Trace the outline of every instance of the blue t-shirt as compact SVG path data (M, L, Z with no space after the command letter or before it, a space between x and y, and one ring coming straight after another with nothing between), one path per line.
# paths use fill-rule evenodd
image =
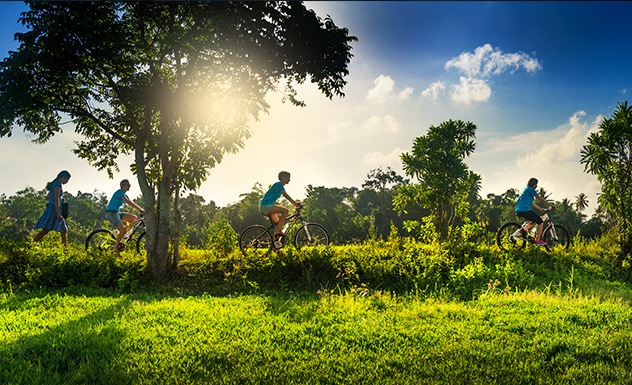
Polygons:
M516 203L515 212L527 212L532 210L532 205L537 194L536 190L532 187L528 186L523 190Z
M129 199L125 193L122 189L118 189L113 195L106 208L106 211L119 211L124 202L123 197Z
M58 180L54 180L51 184L49 194L49 203L54 205L55 199L55 188L59 187L60 191L60 197L59 195L60 203L63 195L63 190L61 182Z
M283 185L280 181L273 184L263 197L260 203L261 206L270 206L275 204L282 194L285 190Z

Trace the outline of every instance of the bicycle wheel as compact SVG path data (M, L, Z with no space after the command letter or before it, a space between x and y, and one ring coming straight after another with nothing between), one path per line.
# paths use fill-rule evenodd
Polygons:
M113 249L116 239L115 235L111 231L104 229L98 229L90 233L87 238L85 244L86 250L91 250L108 251Z
M140 254L144 254L146 251L146 232L142 232L138 237L136 241L136 251Z
M557 251L564 251L569 249L571 239L568 231L563 226L559 225L554 226L550 225L546 227L543 233L542 239L546 242L546 248L548 252Z
M266 228L260 225L252 225L245 229L241 234L239 238L239 243L240 249L245 256L250 257L266 255L271 249L273 243L271 234L267 230Z
M294 246L298 249L304 246L328 245L330 241L329 235L326 229L322 225L315 223L308 223L298 229L294 237Z
M526 243L526 239L515 239L513 234L521 228L520 224L512 222L503 225L499 228L496 234L496 241L498 246L501 250L506 251L521 249L525 247Z

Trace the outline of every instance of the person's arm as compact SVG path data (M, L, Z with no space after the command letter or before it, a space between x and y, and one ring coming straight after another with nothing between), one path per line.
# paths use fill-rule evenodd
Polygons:
M63 217L61 211L60 203L61 189L60 187L55 187L54 190L54 201L55 209L57 213L58 219L63 219Z
M285 190L281 192L284 198L285 198L296 207L298 207L300 203L299 203L295 201L287 194Z
M133 207L139 211L144 214L144 209L125 196L122 197L122 198L124 202Z
M550 208L552 207L547 200L543 198L539 195L534 196L542 203L544 204L546 208ZM541 211L542 211L546 210L542 208L535 204L535 201L533 204L533 208L534 207Z

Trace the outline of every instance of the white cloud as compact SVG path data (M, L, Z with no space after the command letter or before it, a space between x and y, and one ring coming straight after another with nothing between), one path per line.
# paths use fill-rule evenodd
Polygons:
M412 94L413 92L413 88L409 87L407 87L399 93L399 98L403 100L408 100Z
M344 135L344 133L351 129L353 123L349 121L337 123L332 123L328 125L327 130L329 138L334 139L332 140L337 140L341 139Z
M460 83L451 85L451 99L458 103L462 103L469 106L472 102L487 102L491 96L491 88L485 80L469 77L460 77Z
M400 156L405 151L399 147L395 147L390 153L386 154L380 151L376 151L367 153L362 157L362 163L368 166L373 167L390 167L397 171L401 170L401 160Z
M446 87L444 83L440 81L437 81L433 83L428 87L421 92L421 96L424 98L429 98L435 100L437 100L441 94L445 91Z
M587 114L583 111L578 111L571 116L567 125L558 130L559 133L557 138L551 140L551 134L549 134L549 140L542 141L538 149L523 156L517 159L518 166L525 167L529 166L534 167L555 167L560 164L570 161L574 163L578 163L580 158L580 151L591 132L596 131L603 117L599 116L592 122L583 122L579 120Z
M381 117L379 116L373 116L366 120L362 125L362 126L366 131L371 133L382 132L396 133L399 132L399 122L393 115L388 114Z
M392 93L394 91L395 81L389 76L383 75L379 75L374 81L374 87L368 91L367 98L378 103L384 103Z
M457 57L446 62L445 69L455 68L466 75L472 77L498 75L508 71L513 73L521 68L532 74L542 68L537 59L527 54L521 52L515 53L504 53L499 49L493 48L489 43L475 48L474 53L464 52Z

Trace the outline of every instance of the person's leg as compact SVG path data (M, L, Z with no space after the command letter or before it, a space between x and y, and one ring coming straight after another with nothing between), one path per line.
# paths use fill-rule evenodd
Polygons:
M537 228L536 235L536 241L539 240L541 240L542 233L543 231L543 222L541 223L539 223Z
M41 240L50 230L44 229L43 229L34 237L34 241L36 242L40 242Z
M121 219L125 216L117 212L106 212L106 218L117 231L116 239L114 244L113 251L118 252L119 245L121 240L126 232L126 228Z
M125 225L121 224L116 227L117 231L117 234L114 246L114 251L118 253L119 251L119 245L121 240L127 231Z
M129 226L127 226L126 231L126 232L134 226L138 220L138 218L136 215L128 213L124 213L124 214L121 220L122 220L123 224L128 223L129 223Z
M60 231L61 238L61 242L64 247L68 246L67 245L67 232L65 231L61 232Z
M274 206L268 211L268 215L276 215L278 219L275 230L275 235L280 234L282 234L282 230L289 211L288 210L287 208L279 206Z

